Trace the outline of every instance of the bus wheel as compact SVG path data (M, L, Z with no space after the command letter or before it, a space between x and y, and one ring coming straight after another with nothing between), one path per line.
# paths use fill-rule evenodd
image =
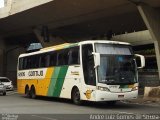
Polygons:
M25 91L25 97L29 98L30 97L30 93L29 88L30 87L26 86Z
M36 98L36 94L35 87L33 85L31 88L30 95L31 93L31 98L34 99Z
M106 102L108 106L113 106L118 102L116 101L108 101Z
M74 104L79 105L81 104L80 96L80 92L79 92L78 88L74 88L72 92L72 100Z
M7 95L6 94L6 92L3 92L3 96Z

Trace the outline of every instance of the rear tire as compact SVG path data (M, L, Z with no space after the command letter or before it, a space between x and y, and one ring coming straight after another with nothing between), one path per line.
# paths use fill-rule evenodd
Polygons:
M31 87L30 96L33 100L34 99L36 98L36 94L35 87L33 86Z
M7 95L6 94L6 92L3 92L3 96Z
M78 89L79 88L74 88L72 92L72 100L74 104L79 105L83 102L81 100L80 97L80 93Z
M30 97L30 93L29 88L30 87L26 86L25 91L25 97L29 98Z

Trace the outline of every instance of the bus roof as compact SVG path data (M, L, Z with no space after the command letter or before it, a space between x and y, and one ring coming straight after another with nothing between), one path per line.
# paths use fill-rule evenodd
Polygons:
M102 43L113 44L117 44L130 45L129 43L125 42L114 41L108 40L87 40L85 41L79 42L79 44L85 44L94 43L92 44L97 43Z
M33 52L29 53L24 53L19 56L19 57L23 57L33 55L47 52L54 51L58 50L72 47L85 44L90 44L99 43L114 44L131 45L129 43L123 42L114 41L106 40L88 40L84 41L76 43L66 43L62 44L49 47L43 48L38 51Z

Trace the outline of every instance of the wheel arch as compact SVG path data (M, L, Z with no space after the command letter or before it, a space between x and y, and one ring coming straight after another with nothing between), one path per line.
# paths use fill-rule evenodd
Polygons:
M78 89L80 93L80 90L79 89L75 84L72 88L71 93L71 100L73 96L73 93L74 89ZM81 94L80 95L81 97Z

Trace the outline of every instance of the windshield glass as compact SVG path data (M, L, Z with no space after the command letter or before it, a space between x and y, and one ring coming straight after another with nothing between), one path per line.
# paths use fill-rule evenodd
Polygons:
M96 52L100 53L100 65L98 68L98 80L100 83L113 84L130 84L135 83L137 82L136 71L136 66L135 62L133 54L132 56L132 51L130 46L122 45L116 45L96 44Z
M7 79L0 79L0 82L9 82L9 80Z

